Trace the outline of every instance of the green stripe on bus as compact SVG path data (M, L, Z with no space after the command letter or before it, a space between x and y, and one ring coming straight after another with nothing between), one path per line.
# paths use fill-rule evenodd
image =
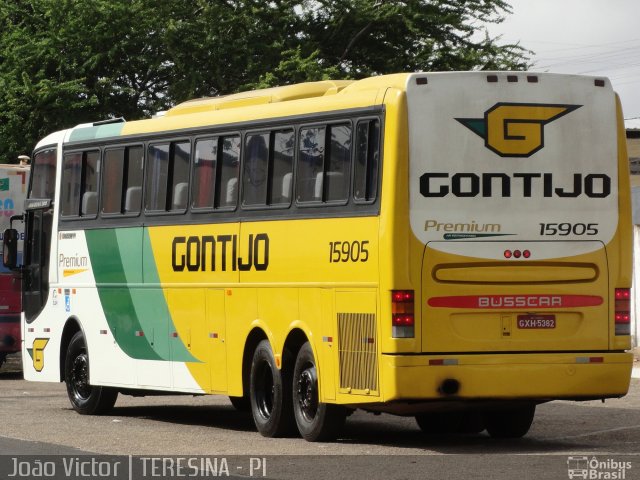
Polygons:
M117 342L124 352L132 358L150 360L170 360L182 362L199 362L189 352L179 338L173 338L170 334L176 331L162 290L161 289L149 238L142 228L86 230L86 236L97 288L105 316ZM146 286L140 273L144 268Z
M139 321L130 290L126 285L126 277L115 230L111 229L102 229L98 230L89 230L85 232L90 257L97 288L104 314L118 344L126 354L133 358L139 359L158 360L162 359L150 344L148 337L143 335L144 331Z
M133 295L135 305L138 312L138 307L145 309L139 312L140 320L144 327L158 325L158 319L167 319L168 323L166 333L160 343L154 345L156 351L165 355L173 361L188 362L199 362L186 348L180 339L169 335L178 330L173 322L162 288L150 288ZM143 259L144 283L160 286L159 276L148 231L145 227L143 238L143 248L142 255Z

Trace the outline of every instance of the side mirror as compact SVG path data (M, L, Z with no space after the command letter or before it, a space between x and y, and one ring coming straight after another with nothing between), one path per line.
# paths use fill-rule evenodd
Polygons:
M17 230L12 228L4 230L3 241L3 263L6 268L13 269L17 268L17 248L19 235Z

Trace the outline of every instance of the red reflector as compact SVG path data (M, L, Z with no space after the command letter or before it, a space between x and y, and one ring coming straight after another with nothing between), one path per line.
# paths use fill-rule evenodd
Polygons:
M433 359L429 360L429 365L437 366L438 365L443 365L444 363L444 359Z
M509 258L511 258L513 254L512 254L511 250L505 250L504 253L504 257L508 259Z
M616 325L616 335L630 335L630 328L626 325L630 325L631 317L630 310L631 312L631 290L627 288L617 288L615 291L615 306L614 321Z
M616 289L615 292L615 296L616 300L630 299L630 289Z
M392 326L414 326L414 318L413 314L392 314Z
M615 323L621 324L625 324L630 323L630 319L631 317L629 312L616 312L615 315Z
M412 290L393 290L392 293L392 301L395 302L400 303L413 302L414 298L414 294Z
M589 357L589 362L592 363L603 363L604 361L604 357Z
M531 254L532 253L528 250L524 250L522 253L523 257L526 258L530 258Z
M513 256L516 258L520 258L522 254L520 250L516 250L513 252Z

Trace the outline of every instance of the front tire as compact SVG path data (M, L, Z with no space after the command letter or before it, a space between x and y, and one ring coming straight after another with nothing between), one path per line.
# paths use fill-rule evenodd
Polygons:
M112 409L117 399L118 391L110 388L90 385L89 380L89 359L86 347L86 343L82 332L77 332L72 338L67 349L65 365L65 380L68 396L74 410L81 414L88 415L97 415L106 413Z
M316 364L310 344L308 342L303 345L298 354L295 365L293 379L293 409L298 430L304 439L312 442L333 440L340 434L346 418L347 410L340 405L321 403L319 399L318 381Z
M291 374L284 366L281 371L277 369L274 356L268 341L263 339L258 345L253 356L250 375L250 394L251 410L257 430L265 437L279 437L291 435L295 430L292 408L291 389Z

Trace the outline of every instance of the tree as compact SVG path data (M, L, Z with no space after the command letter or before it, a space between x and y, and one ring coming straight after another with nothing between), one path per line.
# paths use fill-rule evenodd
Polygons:
M0 160L7 161L31 150L37 140L50 132L81 123L122 116L130 120L140 118L189 98L226 94L254 88L330 78L356 78L401 71L491 69L526 69L526 51L515 45L500 45L498 40L477 34L485 23L499 22L510 9L504 0L195 0L93 0L90 4L81 0L17 0L0 3Z

